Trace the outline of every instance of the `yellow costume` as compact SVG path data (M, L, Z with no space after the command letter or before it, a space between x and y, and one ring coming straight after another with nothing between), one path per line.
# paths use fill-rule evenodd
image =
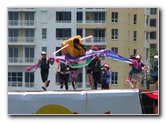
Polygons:
M75 36L71 38L69 38L69 39L62 42L61 45L62 47L68 44L68 46L62 50L62 52L64 55L69 54L70 54L71 57L75 58L76 57L85 55L86 51L86 50L83 46L82 42L81 37L82 36L78 35L76 36Z

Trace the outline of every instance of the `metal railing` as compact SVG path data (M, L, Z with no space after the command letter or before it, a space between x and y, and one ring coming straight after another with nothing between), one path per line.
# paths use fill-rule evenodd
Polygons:
M19 57L9 57L8 59L8 63L34 63L35 62L35 58L31 58Z
M35 25L35 21L33 20L8 20L8 25L11 26L34 26Z
M34 43L35 39L35 37L8 37L8 42L11 43Z
M25 85L23 86L28 88L31 87L35 87L35 83L33 82L27 82L23 83L22 81L8 81L8 87L23 87L21 86Z
M56 23L71 23L71 20L56 20Z

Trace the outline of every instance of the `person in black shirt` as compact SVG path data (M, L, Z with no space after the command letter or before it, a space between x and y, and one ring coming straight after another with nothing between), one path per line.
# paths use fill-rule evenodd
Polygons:
M65 85L65 89L68 90L68 85L69 77L70 69L69 65L68 65L64 62L60 62L59 60L58 65L56 69L55 74L56 75L57 74L59 67L60 69L60 80L61 78L60 85L61 85L60 87L62 90L63 86L64 85Z
M94 89L97 89L97 84L101 84L101 61L99 56L96 56L91 62L92 66L91 64L93 74L91 75L93 75L94 83Z
M41 78L44 84L44 86L42 86L42 88L45 92L47 90L45 89L49 86L50 80L46 80L48 79L49 71L50 66L49 68L49 66L50 62L48 58L46 58L46 52L44 51L42 51L41 56L42 54L42 58L38 60L38 62L35 69L34 70L35 73L37 69L40 65L41 70L40 74L41 72Z

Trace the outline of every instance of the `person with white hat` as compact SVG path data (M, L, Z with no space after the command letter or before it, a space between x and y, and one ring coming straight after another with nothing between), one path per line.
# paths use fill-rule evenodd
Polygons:
M132 71L131 82L133 87L131 88L136 89L137 87L140 88L140 85L142 81L142 69L143 71L146 66L145 65L141 60L142 57L140 55L136 55L135 58L136 59L138 63L138 67L134 67L134 65L132 65Z
M153 78L154 86L154 90L158 90L158 55L154 55L153 59L154 59L152 66L153 70L152 76Z
M49 71L50 66L49 68L49 66L50 62L48 58L46 58L46 53L47 52L43 51L41 53L42 58L39 59L35 69L34 70L35 73L37 69L40 65L41 73L40 71L41 75L41 78L44 84L44 86L42 86L42 88L45 92L47 90L45 89L49 86L50 80L46 80L48 79Z

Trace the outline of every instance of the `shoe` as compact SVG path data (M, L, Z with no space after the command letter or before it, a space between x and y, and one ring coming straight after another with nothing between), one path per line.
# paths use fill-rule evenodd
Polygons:
M49 86L50 82L50 80L48 80L47 87Z
M61 85L60 88L61 90L63 87L63 85Z
M42 86L42 88L45 92L46 90L46 88Z

